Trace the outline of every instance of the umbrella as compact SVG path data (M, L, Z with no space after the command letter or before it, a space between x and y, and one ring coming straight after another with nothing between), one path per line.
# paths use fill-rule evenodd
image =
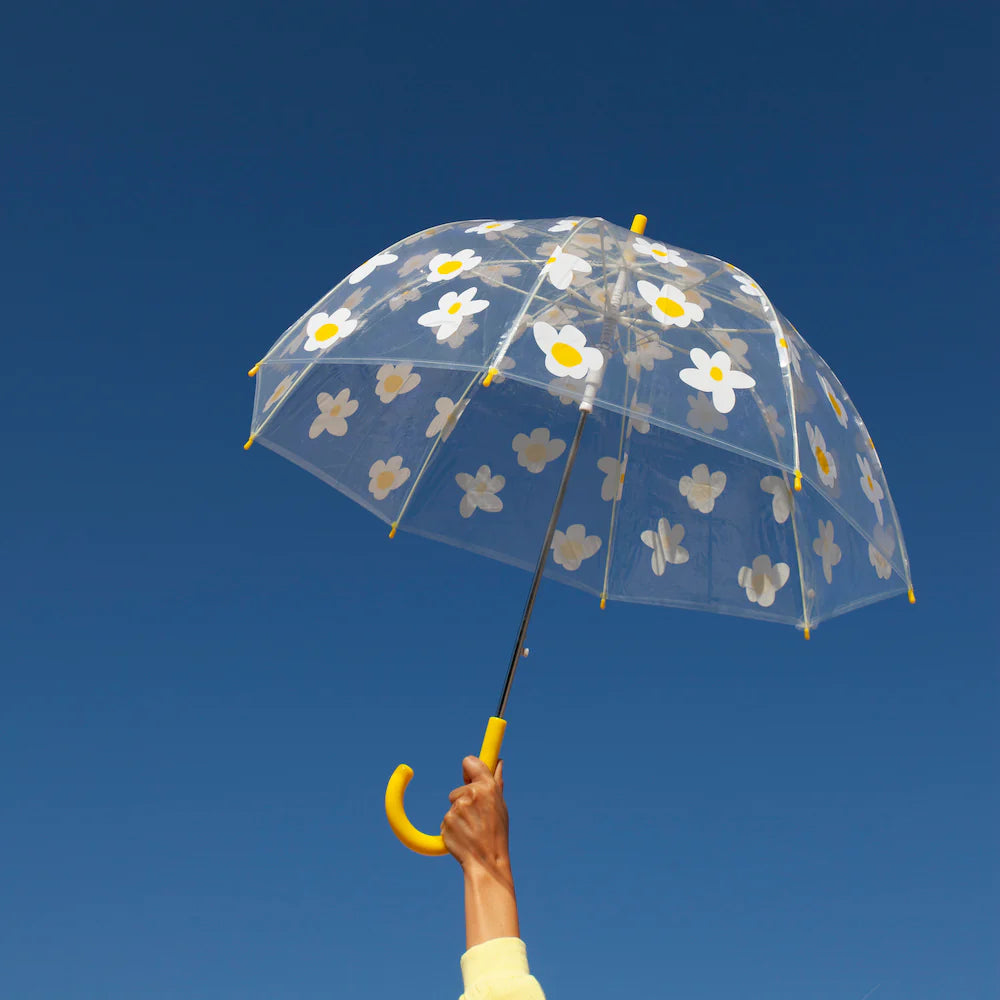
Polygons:
M250 438L306 469L399 530L408 530L534 571L496 713L490 718L480 757L495 768L505 725L504 712L542 574L589 592L601 602L631 601L750 617L794 625L808 638L817 623L869 603L913 590L902 532L872 437L837 377L748 274L717 258L645 238L645 217L637 216L630 231L599 218L465 221L426 229L368 258L290 326L250 373L257 380ZM422 854L446 854L442 838L421 833L407 820L402 798L413 771L400 764L386 788L387 817L400 840Z

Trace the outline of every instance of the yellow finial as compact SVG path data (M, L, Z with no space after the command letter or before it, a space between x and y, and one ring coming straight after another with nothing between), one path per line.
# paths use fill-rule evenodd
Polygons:
M801 491L802 487L802 472L798 469L794 469L794 491Z
M391 529L389 535L390 539L394 538L397 530L398 525L398 521L391 524Z
M914 604L916 603L916 601L913 587L911 585L908 589L908 597L909 603Z
M603 610L606 608L606 595L602 595L600 601L600 609Z
M648 220L647 217L641 214L635 214L631 228L631 231L640 235L644 234L646 225Z
M811 636L810 630L808 626L804 626L804 632L803 632L805 640L810 640Z
M251 435L243 446L244 450L249 450L253 443L255 439L254 435Z
M499 369L491 366L488 370L487 375L483 378L482 385L487 388L492 382L494 377L499 374Z
M248 372L248 377L254 377L258 372L260 368L260 362L256 363Z

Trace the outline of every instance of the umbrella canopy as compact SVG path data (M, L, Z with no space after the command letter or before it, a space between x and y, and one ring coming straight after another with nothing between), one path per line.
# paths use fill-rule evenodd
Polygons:
M623 599L787 622L805 630L839 613L912 589L902 531L871 436L836 376L747 274L717 258L670 246L598 218L453 222L417 233L366 260L289 328L251 373L257 376L251 438L302 466L392 525L530 569L536 561L582 405L592 407L551 542L545 574L610 601Z

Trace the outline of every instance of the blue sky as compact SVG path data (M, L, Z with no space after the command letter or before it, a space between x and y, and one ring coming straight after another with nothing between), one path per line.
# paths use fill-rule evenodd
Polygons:
M434 830L496 701L529 578L523 572L403 534L390 546L379 521L268 451L243 452L253 390L244 373L290 322L372 252L439 221L595 214L627 226L636 211L649 215L648 235L732 261L752 275L840 376L877 441L909 547L919 604L884 602L823 625L807 645L792 628L662 609L615 605L601 616L586 594L544 585L509 707L505 769L522 929L532 966L552 1000L632 995L700 1000L972 1000L996 995L996 531L990 463L994 442L993 189L988 180L990 21L985 3L561 6L110 4L23 6L7 15L0 73L4 104L4 480L0 842L6 861L0 928L0 987L15 1000L249 1000L458 995L463 932L460 870L451 859L420 859L395 843L381 811L385 779L401 760L417 769L407 804L417 825Z

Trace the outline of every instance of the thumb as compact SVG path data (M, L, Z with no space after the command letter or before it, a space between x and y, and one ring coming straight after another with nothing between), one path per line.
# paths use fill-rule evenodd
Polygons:
M463 776L465 784L488 777L492 778L492 774L489 768L483 763L481 759L472 755L464 757L462 764L463 768Z
M504 786L503 777L503 766L504 762L501 758L498 762L497 768L494 774L494 778L500 789L502 795Z

